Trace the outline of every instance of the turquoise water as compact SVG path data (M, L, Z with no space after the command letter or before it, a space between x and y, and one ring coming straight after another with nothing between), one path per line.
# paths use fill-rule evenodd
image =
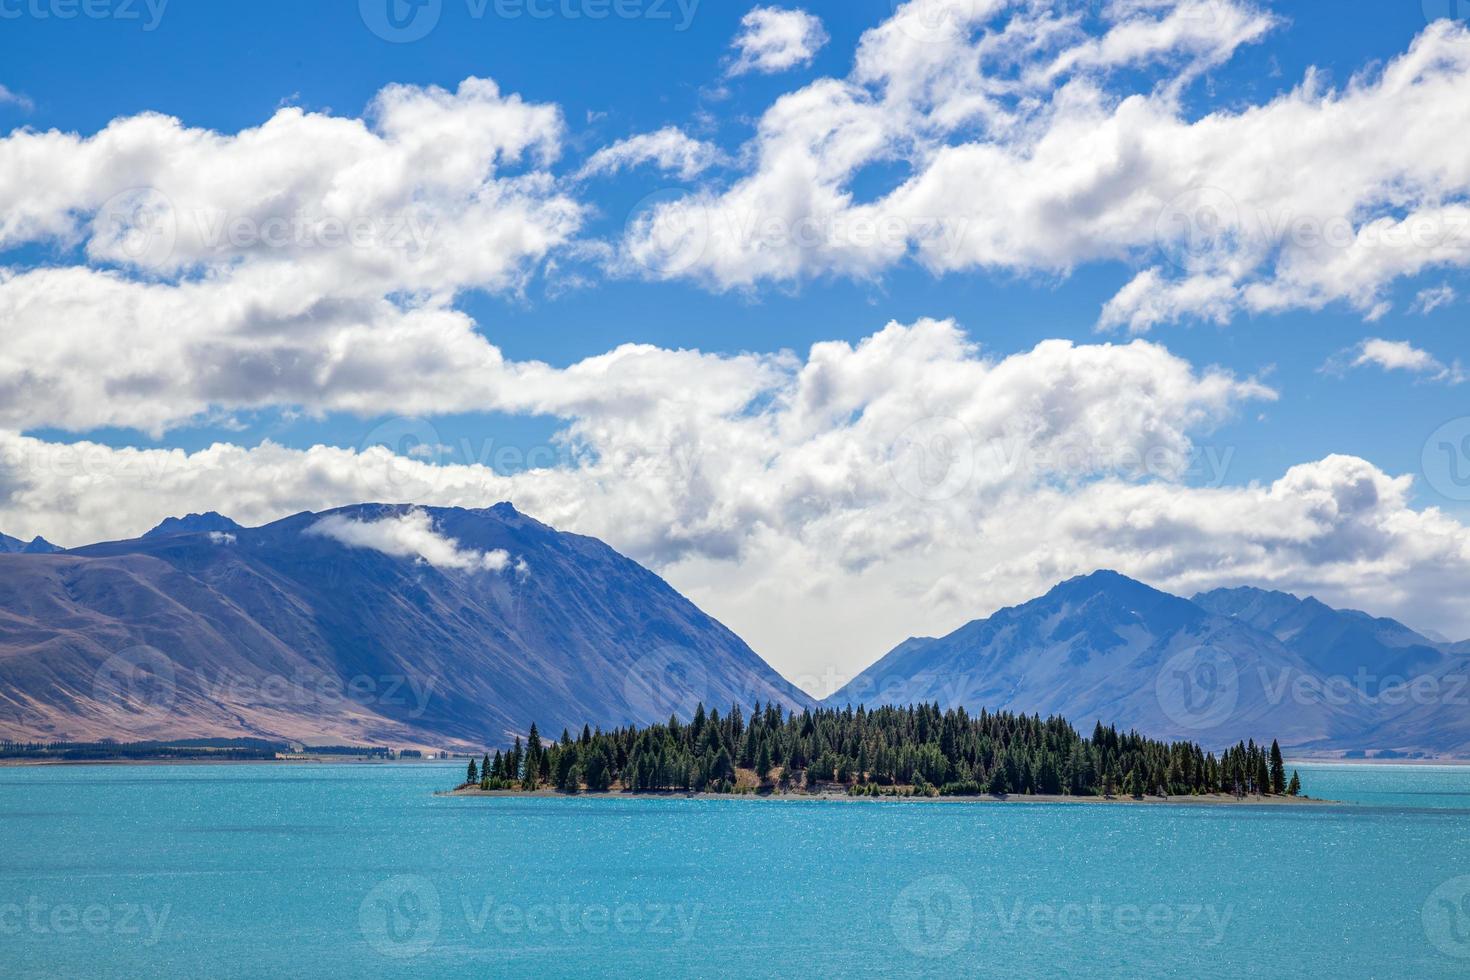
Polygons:
M0 768L0 976L589 976L926 974L1000 976L1203 976L1437 977L1470 975L1470 770L1301 766L1309 793L1363 801L1360 806L1322 809L550 799L492 800L434 798L459 774L458 766L240 766Z

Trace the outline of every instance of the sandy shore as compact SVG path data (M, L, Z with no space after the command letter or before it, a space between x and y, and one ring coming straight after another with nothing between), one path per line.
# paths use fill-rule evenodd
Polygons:
M1024 795L961 797L939 797L849 796L845 792L720 794L672 792L658 793L581 793L574 797L551 790L525 791L483 791L477 788L462 787L434 794L443 797L471 797L517 799L556 798L622 799L725 799L773 802L927 803L950 804L1047 804L1163 806L1343 806L1341 802L1307 797L1265 796L1250 796L1239 798L1226 794L1187 796L1133 798L1129 797L1085 797L1038 795Z

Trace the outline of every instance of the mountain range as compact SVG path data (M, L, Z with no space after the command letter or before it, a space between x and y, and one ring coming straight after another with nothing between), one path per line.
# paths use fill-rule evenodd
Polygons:
M783 679L734 634L681 596L659 577L595 539L559 532L503 504L481 510L364 505L318 514L304 513L252 530L214 513L169 520L138 539L93 545L58 554L0 554L0 738L62 740L269 736L317 744L382 744L436 748L497 745L536 722L554 736L565 727L647 724L706 705L773 701L793 709L813 700Z
M28 542L0 533L0 555L7 554L51 554L63 550L38 536Z
M943 706L1061 715L1079 724L1115 722L1158 738L1186 738L1217 747L1245 738L1275 738L1297 754L1435 757L1470 755L1470 644L1435 641L1397 622L1283 593L1252 588L1221 589L1182 599L1107 570L1065 581L1043 596L967 624L941 638L916 637L903 642L826 700L829 705L938 702Z
M29 545L0 535L0 738L30 740L266 737L304 742L467 748L500 744L535 721L548 733L690 717L695 707L773 701L793 710L817 703L778 674L734 634L644 568L593 538L560 532L503 504L478 510L370 504L296 516L251 529L215 512L169 519L139 538L62 551L38 538ZM1281 592L1239 587L1177 597L1111 571L1063 581L1045 595L967 624L943 637L914 637L897 646L824 702L836 706L939 702L942 706L1059 715L1086 729L1099 720L1158 738L1186 738L1216 748L1247 738L1275 738L1296 755L1470 756L1470 642L1449 643L1398 623Z

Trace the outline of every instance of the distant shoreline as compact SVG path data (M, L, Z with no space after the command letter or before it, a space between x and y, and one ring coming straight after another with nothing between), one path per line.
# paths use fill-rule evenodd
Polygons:
M330 765L339 764L362 765L392 765L421 766L434 764L442 766L463 765L464 759L392 759L345 756L312 756L299 758L255 759L187 758L123 759L74 759L17 757L0 759L0 768L50 766L167 766L190 765L224 766L273 765Z
M1345 766L1470 766L1470 759L1456 758L1434 759L1365 759L1325 758L1300 758L1286 760L1286 766L1320 766L1324 765Z
M810 802L837 802L999 804L1013 803L1032 804L1110 804L1171 806L1347 806L1344 802L1307 797L1271 796L1248 796L1241 798L1226 794L1134 798L1125 796L1089 797L1060 795L952 796L851 796L844 792L826 791L819 793L794 792L749 793L615 792L568 794L549 789L533 791L481 790L477 788L460 787L456 789L436 792L434 796L445 798L560 799L687 799Z

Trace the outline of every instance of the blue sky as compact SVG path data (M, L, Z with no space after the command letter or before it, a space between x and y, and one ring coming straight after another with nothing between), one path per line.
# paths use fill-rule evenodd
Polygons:
M613 269L591 243L614 248L650 194L722 194L755 171L757 124L777 100L820 79L847 77L862 37L896 14L890 0L804 3L828 37L809 59L782 70L731 75L732 45L752 4L628 1L637 16L590 19L597 0L555 0L553 16L501 15L466 0L443 0L436 25L421 40L392 44L369 29L376 3L305 4L275 0L236 5L174 0L161 7L96 0L96 15L65 18L66 0L0 0L0 133L58 130L86 140L116 120L159 112L190 128L228 136L264 124L285 107L350 120L362 118L386 85L454 91L466 77L493 78L501 94L556 108L563 122L556 161L535 168L586 209L571 240L525 259L515 286L456 279L445 307L470 317L479 335L508 361L567 368L630 343L724 355L791 351L800 363L814 343L863 341L891 321L954 320L990 363L1024 354L1050 338L1086 345L1130 343L1129 327L1099 328L1103 308L1157 257L1136 255L932 270L909 255L860 274L824 268L728 288L696 276L647 277ZM1190 309L1136 334L1203 374L1214 368L1272 389L1274 398L1242 396L1181 423L1193 445L1228 455L1223 474L1196 467L1175 476L1182 486L1269 486L1294 466L1341 454L1361 459L1389 478L1412 477L1407 506L1470 519L1464 493L1421 472L1430 434L1468 413L1456 361L1468 361L1464 264L1435 263L1426 271L1384 277L1374 311L1341 296L1268 313L1239 303L1223 314ZM251 450L266 441L301 452L320 445L356 450L393 419L423 416L447 445L536 447L588 416L579 409L510 408L406 405L364 393L354 408L249 397L158 426L118 424L116 413L13 413L1 424L40 444L94 443L113 448L202 450L218 442ZM1171 109L1183 125L1284 99L1312 71L1324 90L1341 92L1359 72L1372 79L1427 31L1436 3L1239 4L1275 18L1265 36L1238 43L1184 82ZM657 567L718 612L747 624L760 618L749 574L731 575L744 599L720 595L719 563L747 553L722 530L672 541L634 532L614 543ZM598 149L670 125L725 154L722 161L690 178L643 165L578 181L576 174ZM180 283L209 273L128 270L88 256L86 233L0 236L0 265L16 272L91 266L144 283ZM16 498L0 515L4 531L71 538L141 530L154 515L147 506L104 520L102 504L42 508ZM930 592L898 574L889 585L944 610L935 627L1021 593L1022 586ZM1089 78L1110 100L1155 93L1187 60L1118 65ZM925 156L867 161L844 184L857 202L880 200L921 171ZM261 520L314 497L303 491L274 499L182 492L157 504L179 509L234 508ZM1385 566L1374 589L1355 589L1343 573L1299 571L1281 580L1394 609ZM1389 369L1382 359L1351 366L1371 338L1403 344L1439 366ZM619 517L579 520L555 494L539 485L519 489L563 523L607 536ZM1100 36L1122 16L1099 3L1073 27L1079 36ZM1427 313L1414 310L1417 296L1447 285L1453 298ZM1449 179L1418 202L1461 200L1463 188ZM1376 213L1403 216L1416 202L1379 199ZM1194 582L1175 561L1156 570L1164 579ZM223 188L250 175L225 166L213 177ZM978 133L961 126L938 140L954 145ZM919 631L925 616L915 614L890 632ZM438 462L474 463L456 449ZM1039 582L1055 565L1044 561L1030 573ZM1174 0L1140 5L1167 13Z
M887 0L811 5L833 37L809 68L773 78L754 76L726 85L719 69L747 6L700 2L688 19L673 1L642 19L586 19L476 16L467 0L447 0L438 28L417 43L391 44L372 34L351 4L311 5L272 0L236 7L172 0L151 32L148 7L137 4L138 20L22 17L5 24L5 85L34 101L34 109L0 106L0 124L92 132L116 117L155 110L196 125L229 132L259 124L285 102L355 116L386 83L454 85L469 74L494 77L506 90L564 106L574 142L588 151L622 136L709 115L714 139L733 149L750 136L752 120L796 79L846 72L858 36L893 12ZM953 274L939 277L909 265L872 282L822 281L753 293L715 294L693 285L618 281L555 296L535 282L523 297L465 296L463 303L509 356L564 365L628 341L723 351L802 349L823 339L859 340L891 318L954 317L993 354L1014 353L1050 336L1095 341L1097 310L1129 275L1120 267L1084 268L1069 277ZM1448 358L1468 352L1464 308L1452 305L1420 317L1400 305L1370 329L1352 309L1237 318L1226 328L1189 322L1157 338L1194 363L1225 365L1242 374L1263 374L1283 393L1281 401L1224 426L1214 440L1236 450L1228 481L1270 480L1292 463L1332 452L1357 454L1392 472L1416 471L1429 432L1465 411L1465 391L1401 375L1358 373L1347 379L1320 373L1329 356L1371 334L1406 340ZM1212 97L1197 95L1198 111L1243 100L1254 102L1296 84L1312 65L1340 80L1402 51L1427 22L1417 4L1276 4L1289 23L1209 77ZM155 444L193 448L215 441L268 438L297 447L324 441L356 446L365 426L352 416L284 423L271 412L239 433L203 426L177 430ZM556 428L554 421L470 414L441 421L449 443L501 433L501 441L540 440ZM650 188L649 174L633 174L592 188L607 227L616 227ZM99 430L84 434L119 446L140 440L137 432ZM1462 276L1434 273L1399 286L1399 295ZM572 149L560 169L573 170L583 157ZM1424 486L1427 501L1460 507Z

